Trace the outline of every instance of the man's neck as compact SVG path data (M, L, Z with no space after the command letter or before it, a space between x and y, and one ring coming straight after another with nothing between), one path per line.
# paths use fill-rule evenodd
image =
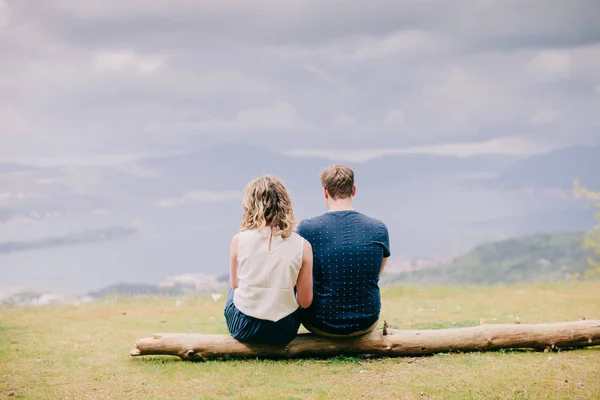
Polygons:
M328 211L330 212L341 211L347 211L354 210L353 206L352 201L351 199L339 199L341 200L337 200L331 201L328 205Z

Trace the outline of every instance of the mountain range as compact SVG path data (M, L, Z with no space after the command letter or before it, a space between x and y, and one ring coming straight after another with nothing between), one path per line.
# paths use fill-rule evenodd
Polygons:
M425 268L395 272L385 275L382 281L386 284L400 283L421 284L458 284L485 285L552 282L576 279L590 269L588 260L593 257L593 252L583 246L584 236L583 232L564 232L562 233L533 235L480 244L465 254L450 261Z
M517 189L522 188L571 190L573 186L573 179L579 179L587 186L596 189L600 188L600 146L594 147L577 147L567 148L525 159L513 164L499 175L493 182L503 188Z
M480 244L465 254L453 259L429 259L393 260L386 266L380 282L381 286L401 284L416 285L488 285L551 282L577 280L590 268L588 260L594 253L583 246L584 232L567 232L563 233L534 235ZM181 304L184 297L211 293L213 300L218 301L226 293L229 283L229 275L225 273L218 276L202 275L203 274L173 276L157 284L114 284L92 292L73 294L48 291L37 292L24 289L13 290L0 294L0 306L44 306L66 304L78 304L101 301L113 301L118 298L142 296L165 296L177 298L175 304Z
M227 254L231 237L236 232L241 215L241 191L250 179L263 174L276 174L290 190L298 219L325 212L318 176L321 169L337 161L325 158L293 156L259 146L229 144L161 156L141 156L129 161L102 164L84 163L25 164L0 163L0 282L7 287L25 284L35 289L79 290L94 291L117 282L154 283L169 275L197 273L219 274L227 272ZM600 189L600 146L570 148L530 157L494 156L459 157L418 154L385 156L362 162L347 163L355 169L357 186L356 209L386 222L390 231L392 255L396 260L460 255L481 242L529 234L584 230L592 226L592 212L589 205L572 197L571 190L574 178L590 188Z

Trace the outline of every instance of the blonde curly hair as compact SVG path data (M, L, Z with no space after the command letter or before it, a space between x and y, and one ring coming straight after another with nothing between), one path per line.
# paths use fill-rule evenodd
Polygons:
M261 176L248 183L245 189L245 195L242 205L244 213L241 223L240 231L243 231L255 229L259 230L269 225L274 233L278 234L285 238L291 235L296 222L290 196L282 182L277 178L273 176Z

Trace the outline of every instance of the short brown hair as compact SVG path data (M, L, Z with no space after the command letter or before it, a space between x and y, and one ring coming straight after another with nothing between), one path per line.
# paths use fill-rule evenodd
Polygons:
M327 190L330 196L334 199L341 199L351 197L353 193L354 183L354 171L350 168L344 165L337 164L328 167L321 172L320 178L322 186Z

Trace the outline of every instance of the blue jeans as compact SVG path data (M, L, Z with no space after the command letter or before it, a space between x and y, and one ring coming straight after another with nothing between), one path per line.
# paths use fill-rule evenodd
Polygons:
M256 318L246 315L237 309L233 301L234 289L230 289L224 312L227 325L231 335L236 339L242 342L257 344L268 344L281 345L289 343L297 334L300 324L300 315L298 310L276 322Z

